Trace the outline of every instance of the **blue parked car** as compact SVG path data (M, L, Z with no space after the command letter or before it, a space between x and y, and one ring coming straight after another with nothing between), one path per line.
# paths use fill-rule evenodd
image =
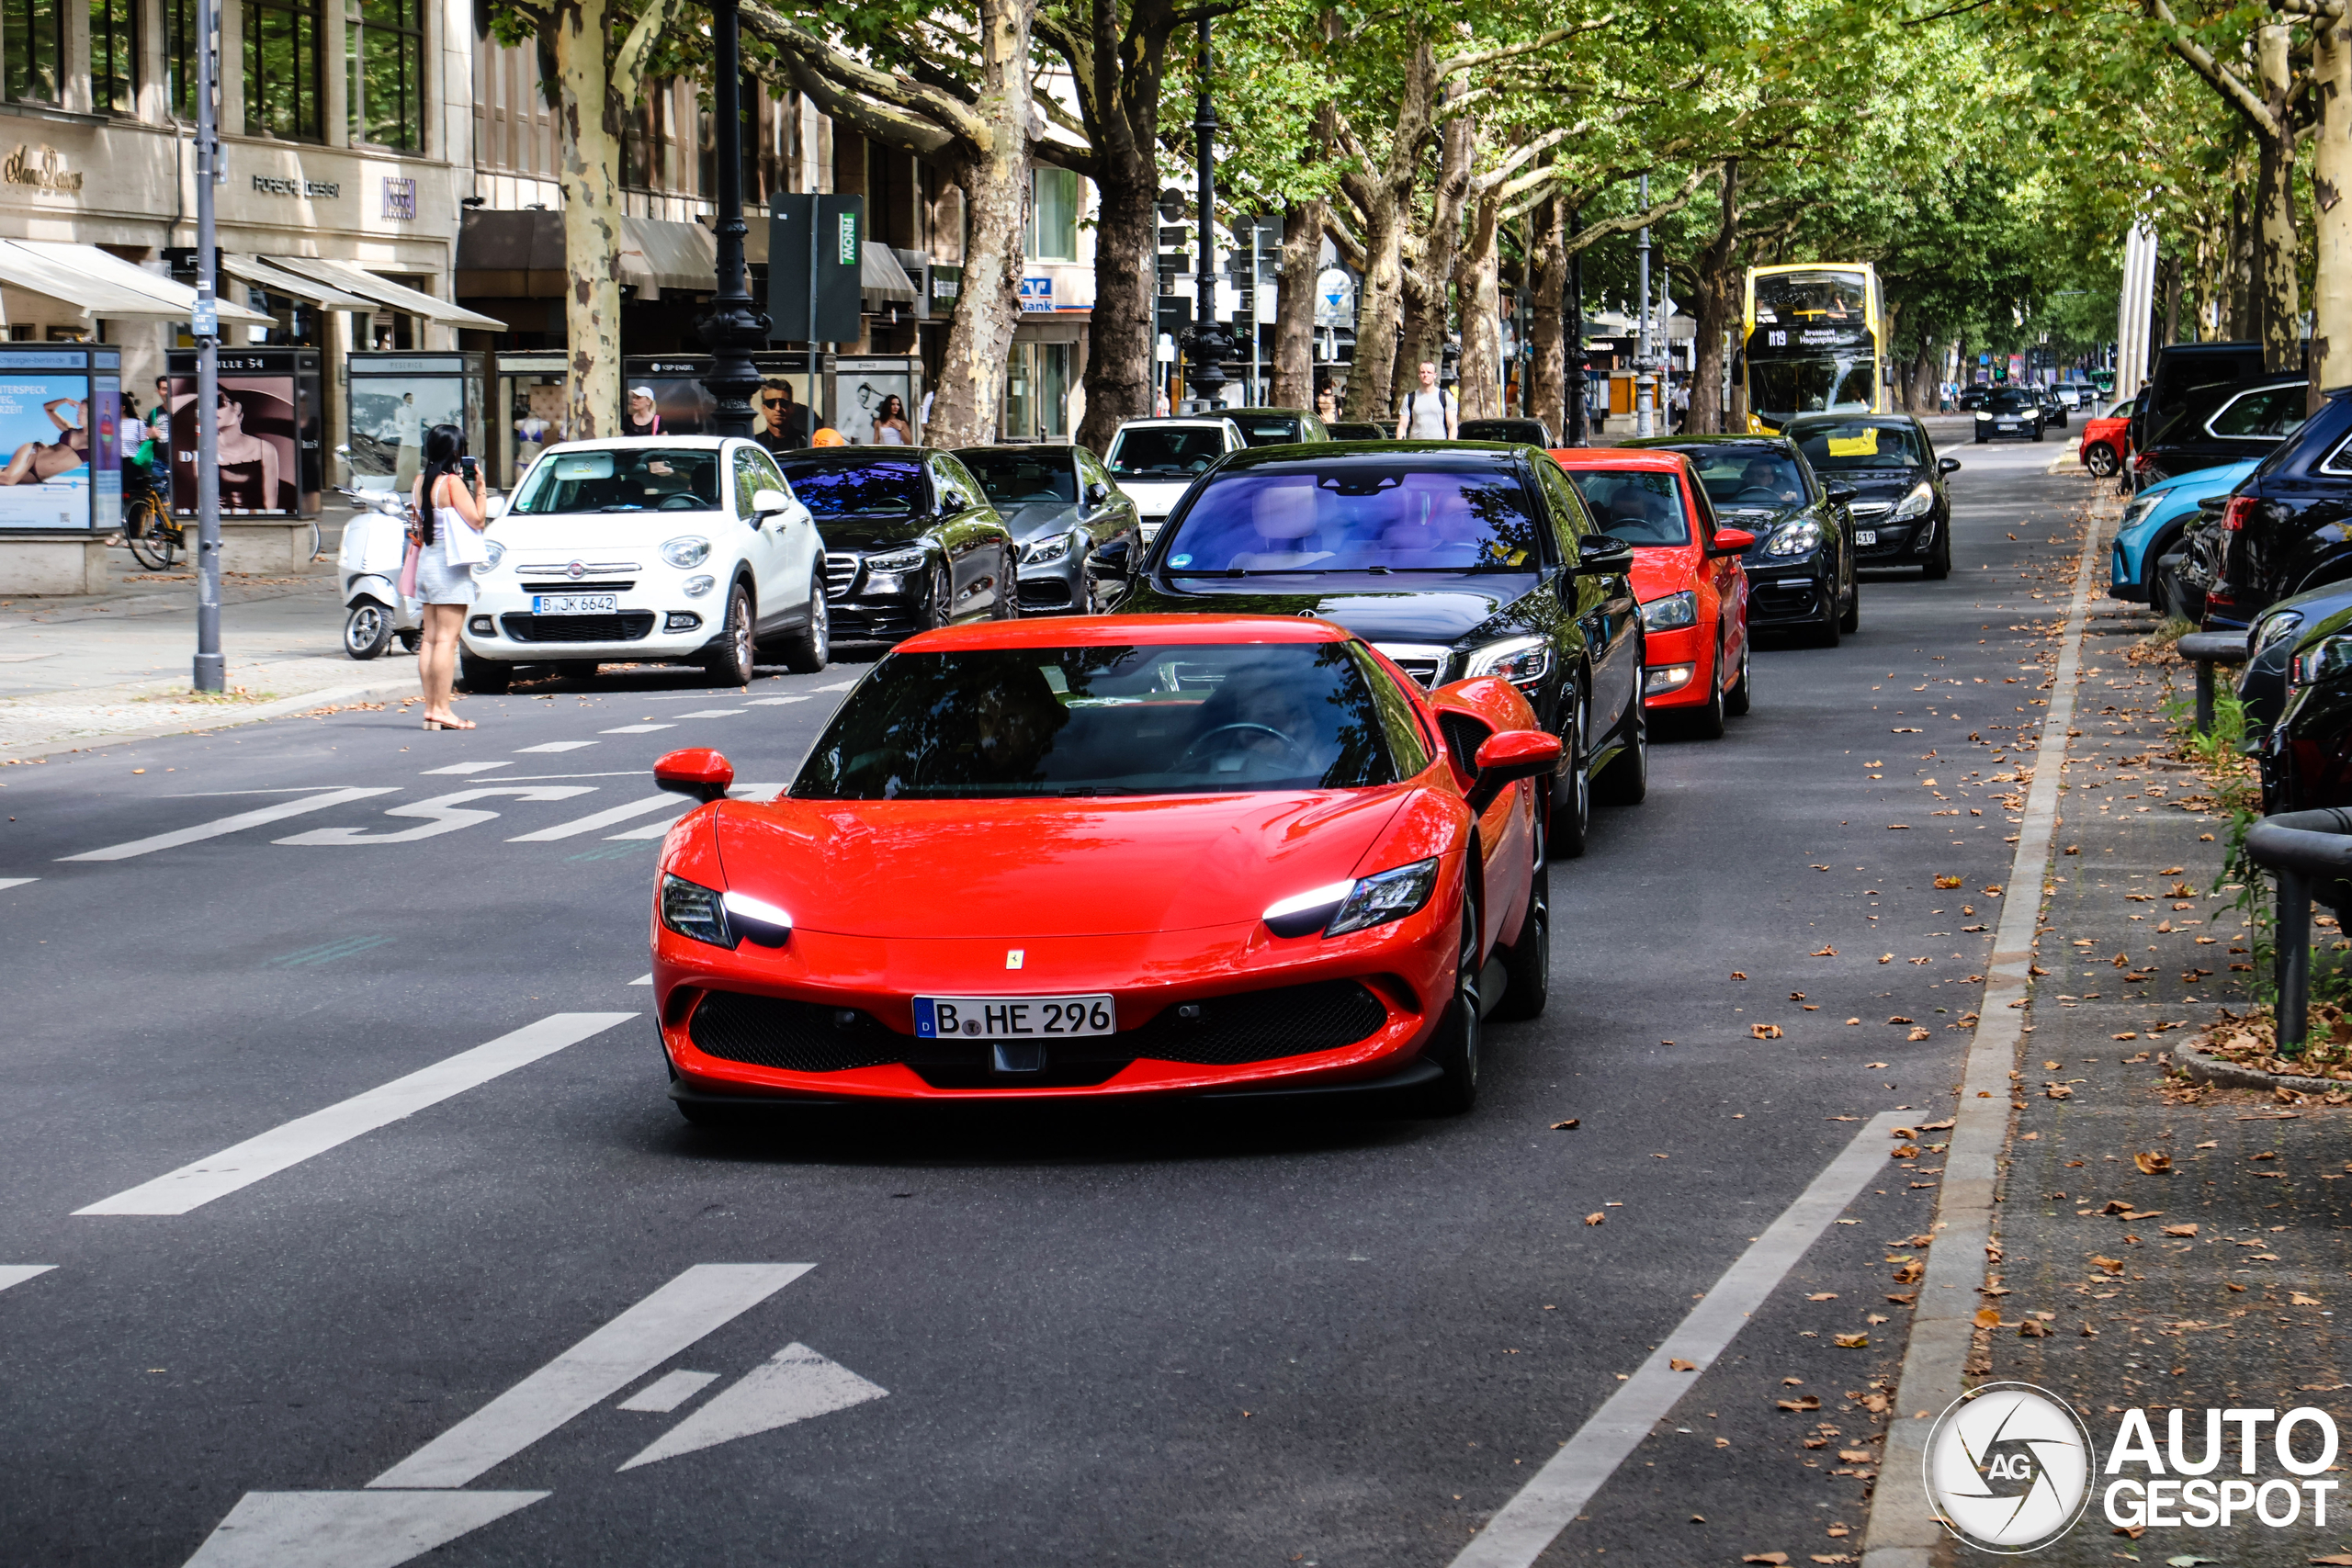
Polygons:
M2159 614L2187 614L2190 607L2165 603L2169 592L2157 570L2163 558L2178 547L2185 527L2199 515L2199 502L2207 497L2226 495L2255 470L2258 458L2197 469L2148 486L2129 502L2119 526L2111 552L2109 596L2122 600L2148 604Z

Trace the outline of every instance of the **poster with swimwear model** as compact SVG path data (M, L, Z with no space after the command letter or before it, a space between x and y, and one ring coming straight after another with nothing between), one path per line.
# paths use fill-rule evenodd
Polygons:
M0 373L0 451L6 458L0 469L0 528L83 528L90 526L90 421L88 378L78 374L40 375Z
M294 514L298 500L298 440L294 378L289 375L219 376L219 407L217 431L220 508L223 515ZM197 510L198 413L194 376L173 376L170 384L174 512L192 515Z

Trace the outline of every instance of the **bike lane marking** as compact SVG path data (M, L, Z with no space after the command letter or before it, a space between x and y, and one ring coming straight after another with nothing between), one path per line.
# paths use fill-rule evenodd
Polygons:
M531 842L556 841L619 824L664 807L679 811L694 803L677 794L666 792L588 815L566 823L510 838L508 842Z
M788 785L781 783L757 783L735 785L729 790L727 798L752 803L762 803L775 799ZM664 838L673 823L654 823L608 835L607 841L619 840L657 840Z
M516 755L560 753L584 749L599 743L594 741L575 740L548 742L517 749Z
M0 890L25 885L39 881L39 877L9 877L0 879Z
M513 765L507 760L492 761L465 761L423 771L422 776L458 775L470 775Z
M388 808L386 816L426 818L423 826L393 832L374 832L361 827L321 828L274 840L278 845L309 846L374 845L413 842L451 832L498 818L499 812L466 807L466 802L494 796L511 796L526 801L558 801L594 792L594 786L502 784L456 792L411 805Z
M79 1216L181 1215L387 1125L640 1016L635 1012L561 1012L280 1126L73 1213Z
M97 850L59 858L61 863L120 861L195 842L395 791L395 786L355 787L339 788L183 829Z
M1608 1399L1453 1560L1452 1568L1530 1568L1641 1442L1688 1393L1795 1264L1886 1163L1887 1136L1905 1114L1889 1111L1871 1117L1806 1189L1727 1269L1631 1378ZM1676 1359L1696 1364L1692 1373L1672 1370Z

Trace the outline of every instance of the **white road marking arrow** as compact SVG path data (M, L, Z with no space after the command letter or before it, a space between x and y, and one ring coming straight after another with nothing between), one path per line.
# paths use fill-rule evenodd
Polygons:
M498 785L459 791L408 806L387 809L386 816L429 818L424 826L397 832L379 833L354 827L321 829L273 840L283 845L386 844L410 842L438 836L497 818L497 811L462 808L467 802L492 796L510 796L530 801L557 801L593 792L594 786L563 785Z
M360 799L394 792L396 786L336 788L299 799L237 814L199 825L75 855L61 857L61 862L108 862L127 859L198 841Z
M720 1393L619 1467L621 1471L708 1448L887 1396L888 1392L801 1344L793 1343Z
M390 1568L542 1499L550 1493L525 1492L343 1492L246 1494L189 1561L186 1568Z

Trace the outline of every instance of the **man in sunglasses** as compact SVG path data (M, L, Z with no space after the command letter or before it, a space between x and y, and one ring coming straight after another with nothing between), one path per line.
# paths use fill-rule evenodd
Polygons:
M765 379L758 394L758 410L761 419L753 438L771 453L781 454L807 448L810 445L811 428L808 405L796 403L790 384L782 378Z

